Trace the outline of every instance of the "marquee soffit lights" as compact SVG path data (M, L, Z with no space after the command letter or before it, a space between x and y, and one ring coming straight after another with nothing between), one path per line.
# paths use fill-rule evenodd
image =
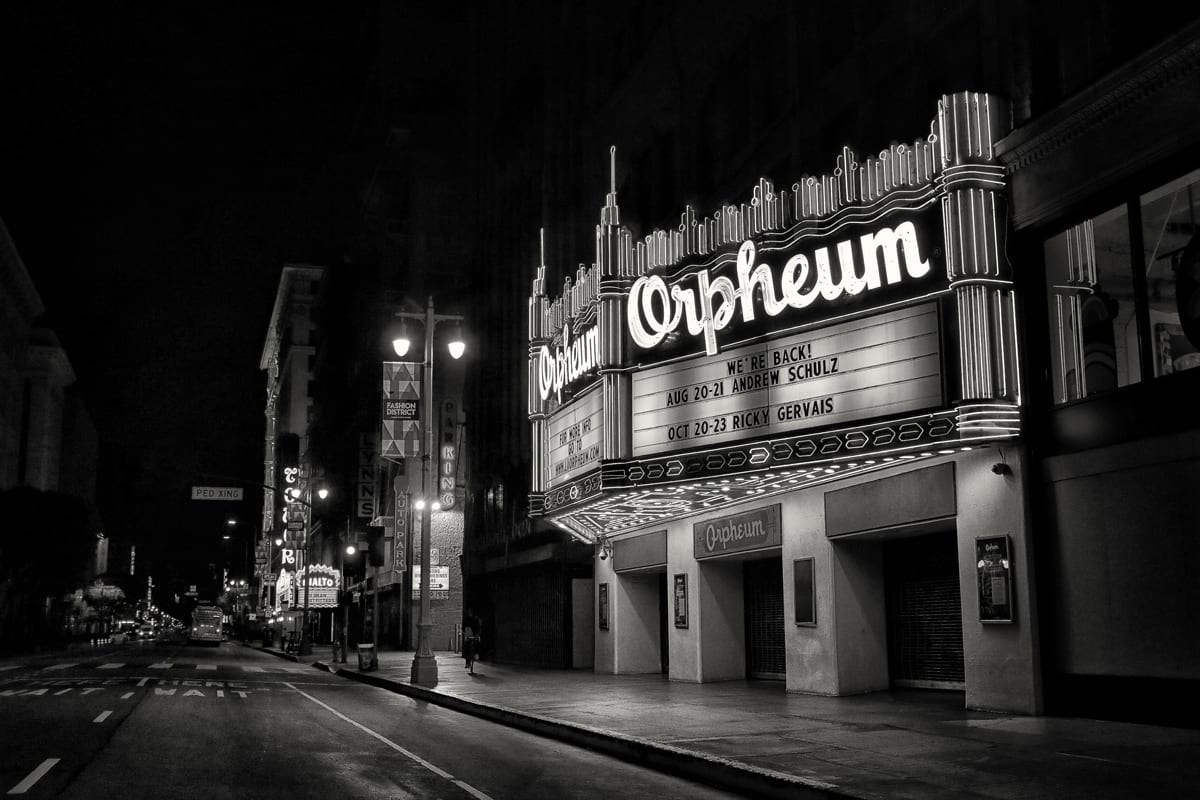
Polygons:
M839 462L830 462L793 469L775 469L761 475L743 475L668 486L647 487L600 498L563 516L550 518L556 525L565 529L577 538L590 543L619 532L631 531L667 519L708 512L752 499L760 499L905 464L971 451L976 446L964 445L952 449L947 447L918 449L914 452L895 452L870 458Z

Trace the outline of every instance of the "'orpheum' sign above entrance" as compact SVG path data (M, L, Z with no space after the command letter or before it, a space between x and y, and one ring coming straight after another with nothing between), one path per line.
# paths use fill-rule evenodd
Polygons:
M634 281L627 300L627 327L634 344L646 349L656 348L666 338L701 337L705 354L715 355L719 350L718 334L730 327L731 339L764 332L747 327L761 317L773 329L827 319L865 308L879 308L946 287L933 285L946 274L935 262L941 231L927 212L883 223L836 225L837 235L809 228L787 237L743 241L731 264L729 258L687 272L671 283L660 274L645 275Z
M700 559L781 546L781 507L779 503L770 506L694 524L694 557Z

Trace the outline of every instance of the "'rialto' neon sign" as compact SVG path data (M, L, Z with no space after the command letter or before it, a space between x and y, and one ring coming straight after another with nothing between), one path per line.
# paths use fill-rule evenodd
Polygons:
M600 360L600 349L599 328L594 325L586 329L579 338L571 339L570 325L563 327L562 343L556 354L552 354L548 346L543 346L539 360L539 387L542 400L546 402L553 393L561 403L561 394L564 388L580 377L598 367Z
M887 227L812 250L811 256L801 253L790 256L785 264L776 289L771 265L757 262L754 241L742 242L736 260L736 283L730 276L711 278L707 269L695 273L695 288L686 288L679 283L669 287L660 275L643 276L633 284L627 302L628 329L636 345L652 349L685 320L690 336L703 335L707 355L718 353L716 333L728 326L739 312L746 323L755 319L755 289L761 289L763 311L772 318L787 309L803 309L819 301L832 302L846 295L852 296L928 275L933 267L921 253L916 227L910 220L891 228ZM837 271L831 257L831 250L836 251ZM543 398L547 393L543 376Z

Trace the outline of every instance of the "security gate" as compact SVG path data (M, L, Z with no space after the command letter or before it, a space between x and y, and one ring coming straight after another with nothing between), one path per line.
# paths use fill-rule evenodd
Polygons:
M784 611L782 573L782 561L779 557L744 562L743 571L747 664L747 675L752 678L778 680L785 680Z
M961 606L958 580L956 532L945 532L885 542L884 551L887 601L889 666L893 686L963 690L965 685Z

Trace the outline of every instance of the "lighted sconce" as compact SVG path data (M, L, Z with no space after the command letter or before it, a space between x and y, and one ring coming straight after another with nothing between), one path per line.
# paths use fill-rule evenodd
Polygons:
M465 354L466 345L461 330L461 326L456 323L451 327L448 335L447 348L450 356L457 361ZM407 323L401 318L398 332L392 341L393 350L399 358L407 355L412 345L412 341L407 330ZM426 331L425 336L430 335L430 331Z
M451 329L447 346L449 354L453 359L457 360L461 358L465 351L465 343L463 339L460 326L456 323Z
M400 323L399 332L392 342L393 348L398 357L402 357L407 354L411 345L411 341L408 334L407 325L402 319Z

